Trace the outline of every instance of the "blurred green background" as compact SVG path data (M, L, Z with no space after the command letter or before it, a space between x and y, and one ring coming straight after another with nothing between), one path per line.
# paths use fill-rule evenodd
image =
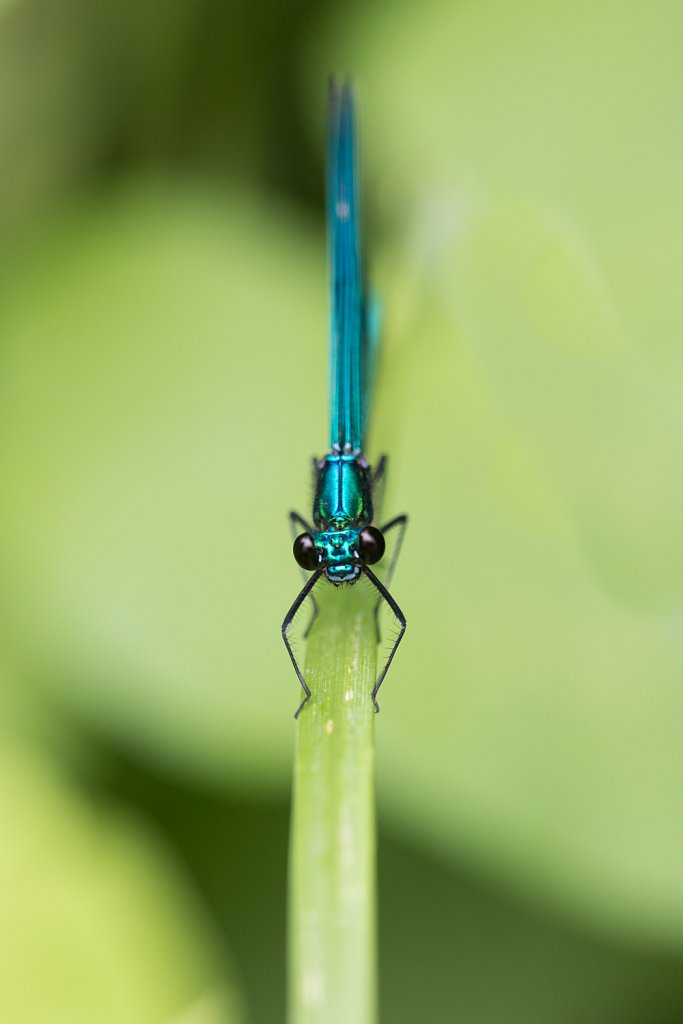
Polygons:
M1 667L0 1017L16 1024L269 1024L283 1019L287 817L296 686L278 631L298 584L285 512L308 507L309 461L326 443L326 280L322 192L325 88L329 71L349 71L359 80L368 237L386 321L370 455L391 454L387 514L409 511L412 521L393 588L410 621L378 718L381 1019L506 1024L674 1024L683 1020L683 319L683 6L670 0L518 0L258 4L209 0L2 0L0 7L0 536Z

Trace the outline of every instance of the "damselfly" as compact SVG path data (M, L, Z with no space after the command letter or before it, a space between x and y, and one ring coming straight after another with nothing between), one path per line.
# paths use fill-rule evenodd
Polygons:
M292 552L302 570L312 573L286 615L281 633L305 695L296 716L312 695L294 654L289 634L295 616L308 597L313 603L313 616L307 634L318 611L312 591L323 578L335 586L357 583L364 576L377 591L376 615L383 600L389 607L399 627L371 695L377 711L377 694L405 631L406 619L388 589L408 518L403 514L378 527L374 524L373 496L386 471L387 458L383 455L374 471L363 454L376 346L376 333L365 287L361 255L355 104L351 85L330 83L328 106L327 167L327 219L331 306L330 355L330 451L314 464L314 498L311 524L294 511L289 516L295 538ZM396 543L383 580L368 567L380 563L385 554L385 535L396 529Z

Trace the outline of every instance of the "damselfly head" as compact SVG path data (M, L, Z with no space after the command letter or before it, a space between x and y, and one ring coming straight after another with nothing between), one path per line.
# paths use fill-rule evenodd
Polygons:
M354 582L360 577L363 565L373 565L381 560L385 551L385 542L381 531L373 526L367 526L360 529L347 527L300 534L294 542L293 550L296 561L304 569L311 572L323 567L327 579L335 585Z
M326 576L329 581L336 585L353 582L359 577L361 571L359 545L360 530L354 528L346 527L321 531L314 535L314 542L320 555L320 564L324 567Z

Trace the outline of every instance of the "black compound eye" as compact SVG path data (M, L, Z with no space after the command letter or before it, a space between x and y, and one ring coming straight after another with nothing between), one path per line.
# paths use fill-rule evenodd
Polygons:
M380 561L385 552L385 541L381 531L372 526L367 526L360 532L359 539L359 553L362 560L365 564L371 565Z
M293 544L293 551L295 559L302 568L309 571L315 570L318 566L319 562L319 554L315 546L313 539L309 533L303 533L297 536Z

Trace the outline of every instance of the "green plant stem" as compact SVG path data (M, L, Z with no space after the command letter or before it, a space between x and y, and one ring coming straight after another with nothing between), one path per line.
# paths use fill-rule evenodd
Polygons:
M376 674L376 644L372 594L363 586L325 590L319 616L307 645L305 673L313 695L298 719L294 767L289 890L289 1024L372 1024L376 1017L376 935L374 733L374 708L370 697Z

